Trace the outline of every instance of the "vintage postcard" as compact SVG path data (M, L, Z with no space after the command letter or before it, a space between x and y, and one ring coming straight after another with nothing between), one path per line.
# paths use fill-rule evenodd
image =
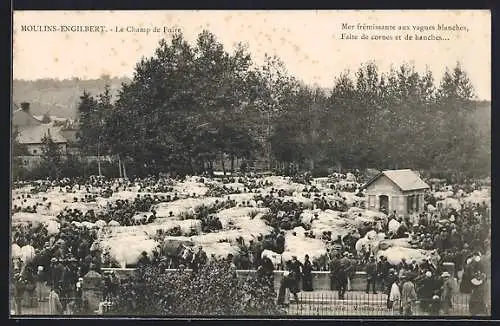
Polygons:
M12 318L46 315L64 317L172 317L295 317L338 318L351 315L373 318L427 316L467 317L491 315L491 32L491 16L488 10L323 10L199 11L14 11L13 16L12 172L11 203L10 312Z

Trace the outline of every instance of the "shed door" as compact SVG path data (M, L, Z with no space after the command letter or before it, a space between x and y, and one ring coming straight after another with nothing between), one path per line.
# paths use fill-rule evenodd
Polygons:
M379 208L380 211L386 213L387 215L389 207L389 199L387 195L380 195L379 199L380 203Z

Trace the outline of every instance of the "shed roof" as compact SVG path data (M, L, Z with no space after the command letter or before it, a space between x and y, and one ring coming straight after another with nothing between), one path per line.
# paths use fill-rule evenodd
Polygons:
M42 143L43 136L50 135L52 139L55 143L67 143L67 141L60 133L58 128L52 127L49 125L43 124L43 125L28 127L30 128L24 128L19 132L18 139L19 143L24 144L37 144Z
M363 188L367 187L383 175L390 179L394 183L403 191L419 190L424 189L428 189L429 187L420 177L417 173L410 169L404 169L400 170L387 170L383 171L375 177L366 183Z

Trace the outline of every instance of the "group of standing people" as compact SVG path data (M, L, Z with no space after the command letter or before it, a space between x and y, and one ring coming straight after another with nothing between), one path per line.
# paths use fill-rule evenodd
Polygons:
M286 263L286 269L283 274L278 294L278 304L282 305L287 303L289 295L288 292L292 294L296 302L299 302L298 294L301 290L301 282L303 291L313 291L312 280L312 264L308 255L305 255L304 263L301 263L296 256L292 256L292 259Z

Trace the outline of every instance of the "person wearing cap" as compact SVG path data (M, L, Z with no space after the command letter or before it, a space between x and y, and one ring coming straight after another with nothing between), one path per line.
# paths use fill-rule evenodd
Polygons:
M413 259L411 264L408 266L408 270L414 273L417 273L418 274L420 270L419 265L418 265L416 260L414 259Z
M338 256L339 255L334 255L332 251L331 253L331 257L329 261L330 279L330 290L333 291L337 289L338 285L338 276L337 274L340 267L340 260Z
M454 292L454 286L453 281L449 272L446 271L442 273L441 277L443 280L442 290L441 295L441 305L444 315L448 315L450 310L452 307L452 300Z
M370 284L372 286L372 290L373 294L377 294L376 289L377 268L377 264L375 260L375 256L371 255L365 269L367 276L366 293L369 293L370 288Z
M144 267L150 265L151 261L146 251L143 251L137 263L137 267L139 268Z
M290 269L293 274L294 275L297 289L301 290L300 289L300 281L302 277L302 273L303 265L299 260L298 262L297 256L293 255L290 264Z
M336 277L337 283L337 288L340 301L345 299L345 292L347 291L348 281L348 276L350 271L351 265L349 261L348 260L347 255L343 255L339 262L339 266Z
M310 260L309 259L309 255L305 255L305 258L304 263L302 267L303 277L303 281L302 286L304 291L313 291L312 278L312 265Z
M50 267L51 273L51 285L54 286L59 283L62 279L64 268L64 267L61 262L57 258L53 257L51 260L51 269Z
M391 285L391 289L387 298L387 307L389 310L393 310L395 312L401 313L401 299L400 282L398 278L394 278L393 283Z
M203 266L208 262L208 258L206 252L204 251L202 246L198 246L198 250L197 251L193 256L192 262L193 270L194 273L197 273L200 269Z
M401 295L401 303L404 316L411 316L414 311L414 307L417 296L414 283L409 278L407 273L404 273L401 278L402 282Z
M37 278L36 276L37 282L37 292L38 300L40 301L42 300L43 286L43 282L45 274L44 271L44 266L40 265L38 266L37 267Z
M79 277L75 285L75 292L74 290L76 301L76 306L79 310L82 307L83 303L83 281L84 281L82 277Z
M474 276L471 281L472 289L469 301L469 310L472 316L483 315L487 313L486 294L486 275L480 272L476 272Z
M417 291L420 299L420 306L423 311L427 312L431 303L434 293L437 288L435 280L432 277L432 272L428 270L425 272L424 277L421 281L421 284Z
M388 284L387 279L389 272L389 270L391 267L386 257L382 255L381 257L380 255L380 260L377 265L377 270L378 278L380 281L380 285L384 292L386 293L390 290L390 286L393 284Z
M298 302L298 289L295 288L295 282L293 273L290 269L290 261L286 261L286 269L283 273L283 277L281 281L280 286L278 293L278 297L277 302L278 305L284 305L288 304L289 296L290 291L294 295L294 299Z
M51 289L49 293L49 299L48 297L49 305L49 314L52 315L61 315L63 312L63 307L59 298L59 292L60 292L59 288L56 287L58 286L51 286Z

